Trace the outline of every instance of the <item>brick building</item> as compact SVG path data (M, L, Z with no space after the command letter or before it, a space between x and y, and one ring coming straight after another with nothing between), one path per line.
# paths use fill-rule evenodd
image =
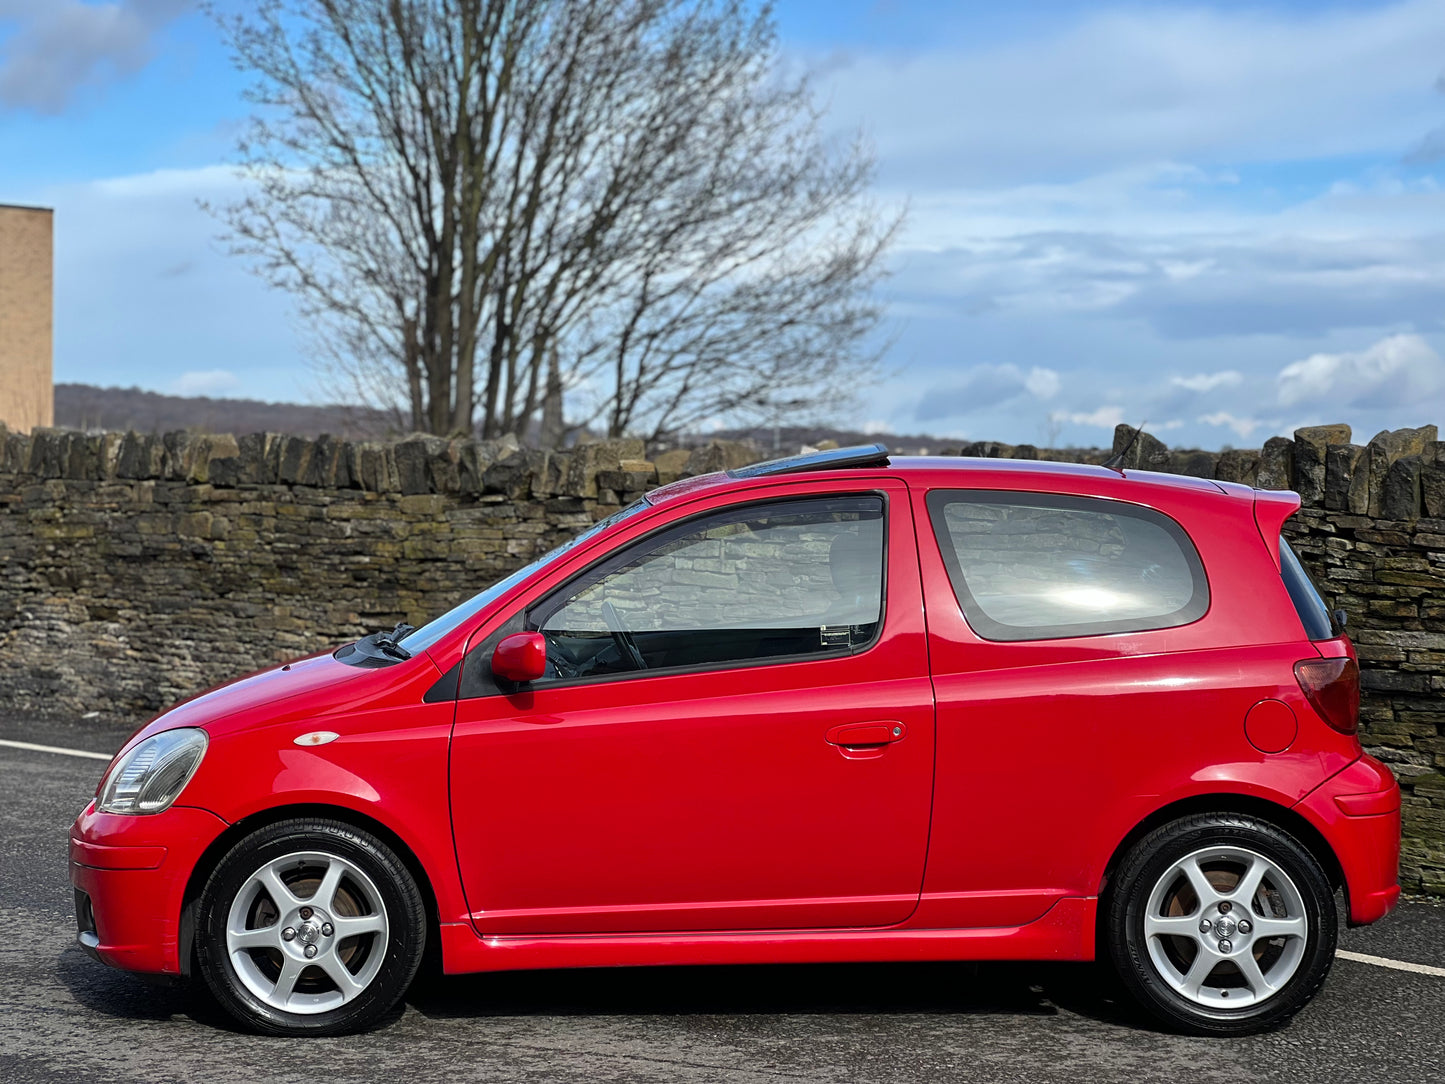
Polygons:
M52 294L53 286L52 237L53 213L50 209L0 205L0 425L19 432L53 425L52 342Z

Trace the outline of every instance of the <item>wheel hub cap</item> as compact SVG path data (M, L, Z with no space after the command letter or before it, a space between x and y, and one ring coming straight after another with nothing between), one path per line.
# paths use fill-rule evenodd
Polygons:
M319 922L312 921L302 923L297 929L297 940L306 945L313 945L321 940L321 927Z

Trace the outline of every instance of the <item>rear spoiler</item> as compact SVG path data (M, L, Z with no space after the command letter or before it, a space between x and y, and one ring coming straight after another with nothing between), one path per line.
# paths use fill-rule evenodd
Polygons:
M1302 503L1299 495L1292 491L1263 490L1255 489L1254 516L1260 535L1272 557L1277 569L1281 568L1280 548L1278 543L1284 523L1300 509Z

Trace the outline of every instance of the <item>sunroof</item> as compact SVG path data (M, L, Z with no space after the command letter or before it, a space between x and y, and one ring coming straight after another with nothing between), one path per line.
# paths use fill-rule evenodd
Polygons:
M730 477L741 479L819 470L887 466L889 462L887 447L879 443L818 451L762 462L727 471Z

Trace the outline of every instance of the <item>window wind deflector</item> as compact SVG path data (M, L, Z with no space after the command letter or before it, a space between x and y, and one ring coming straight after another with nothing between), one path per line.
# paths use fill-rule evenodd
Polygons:
M812 452L758 463L727 471L728 477L743 479L819 470L873 467L885 467L889 465L889 452L887 447L880 443Z

